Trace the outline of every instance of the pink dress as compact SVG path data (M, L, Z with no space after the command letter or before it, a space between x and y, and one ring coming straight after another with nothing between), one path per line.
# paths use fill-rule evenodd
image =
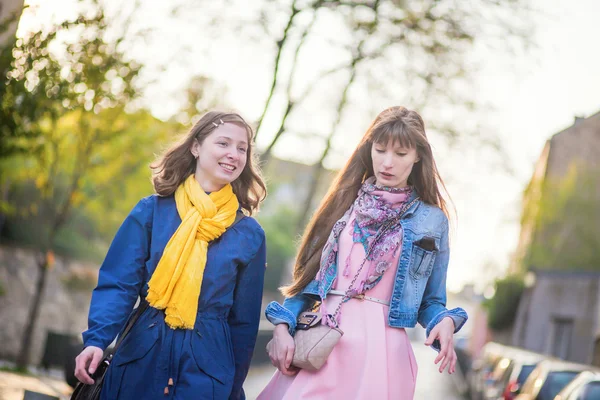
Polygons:
M389 306L366 300L351 299L341 307L340 327L344 334L330 355L326 363L319 371L311 372L300 370L297 375L290 377L276 371L271 380L259 396L257 400L270 400L321 399L326 400L339 399L374 400L395 399L408 400L413 399L417 374L417 365L409 339L404 329L389 327L387 323ZM338 275L335 289L345 291L356 274L365 255L362 244L352 242L352 224L348 223L340 236L338 260L345 261L350 253L349 264L350 270L348 276L342 275L346 263L338 262ZM364 294L388 302L392 293L399 256L402 249L398 249L393 262L378 284ZM328 295L325 301L327 310L333 313L343 296ZM368 265L365 265L362 272L366 272Z

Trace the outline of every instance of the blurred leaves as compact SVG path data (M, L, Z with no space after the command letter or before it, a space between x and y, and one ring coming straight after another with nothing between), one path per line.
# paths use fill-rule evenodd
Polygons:
M109 39L110 25L101 6L93 2L96 7L71 21L66 21L35 32L30 32L17 39L11 49L11 62L4 81L0 110L1 149L0 178L2 185L2 212L13 226L3 228L3 234L14 240L24 239L40 249L51 249L60 230L68 222L74 208L81 214L85 213L101 233L114 232L115 224L134 203L128 195L139 198L140 193L150 193L147 165L168 135L180 125L158 121L147 112L135 106L140 90L136 83L142 65L126 57L119 48L119 38Z
M268 267L265 275L264 290L271 293L277 293L282 283L282 279L288 270L296 252L295 233L295 222L297 218L298 211L287 205L278 206L272 203L269 214L260 213L258 219L266 234L267 246L267 261Z
M492 329L498 331L506 329L512 326L517 314L517 310L521 296L525 287L523 279L520 275L511 275L506 277L496 280L495 285L495 293L493 298L484 302L484 306L488 312L488 326Z
M528 188L522 221L525 224L533 224L533 237L524 257L521 261L522 269L543 268L570 270L600 270L600 215L598 204L600 197L600 171L596 168L586 167L574 161L570 166L568 172L564 177L556 178L546 177L538 186L539 195L535 197L528 195L537 188L533 184Z

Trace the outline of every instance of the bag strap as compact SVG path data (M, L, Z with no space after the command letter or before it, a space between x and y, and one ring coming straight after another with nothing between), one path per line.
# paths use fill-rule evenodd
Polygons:
M138 319L148 307L149 303L145 300L141 300L140 304L126 326L123 332L120 336L113 350L113 354L115 354L123 340L128 334Z
M118 340L114 347L113 354L115 354L119 347L121 343L128 334L144 311L149 307L149 304L144 298L140 303L134 314L128 322L122 334L120 335ZM230 226L226 228L226 232L228 230L240 221L245 215L241 210L237 210L234 222Z
M395 218L388 221L378 232L375 238L371 243L361 264L358 270L337 307L333 315L330 316L333 323L337 326L337 317L340 311L342 304L349 300L352 297L351 292L355 283L359 276L365 264L372 252L377 242L383 235L386 232L404 216L408 210L410 208L420 199L417 196L414 200L404 206Z
M236 224L245 216L243 212L240 210L239 209L236 213L236 217L234 221L226 230L226 231L232 227Z

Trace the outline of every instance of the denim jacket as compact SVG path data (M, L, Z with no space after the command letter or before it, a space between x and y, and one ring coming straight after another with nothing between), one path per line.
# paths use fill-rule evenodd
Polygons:
M445 317L453 318L456 333L461 329L468 317L463 308L446 309L446 277L449 258L448 220L444 213L437 207L418 201L408 209L400 220L403 230L402 248L389 308L388 322L389 326L399 328L414 327L417 322L426 329L426 336ZM290 334L294 335L297 319L300 313L311 308L319 301L319 281L313 280L299 294L285 299L282 305L272 301L265 310L266 318L273 324L287 323L289 327ZM326 295L333 287L333 278L324 283ZM424 241L435 245L423 246L422 238L431 238ZM439 344L436 339L432 347L439 351ZM417 195L413 193L413 199Z

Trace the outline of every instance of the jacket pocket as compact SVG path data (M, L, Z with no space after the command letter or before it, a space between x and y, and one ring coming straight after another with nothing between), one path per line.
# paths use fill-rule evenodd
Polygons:
M125 339L115 354L114 363L119 366L141 359L146 356L158 340L159 332L159 327L157 322L150 322L146 320L136 324Z
M412 248L410 262L410 275L416 280L428 277L431 273L437 252L437 246L434 245L426 249L421 246L419 242L412 243Z
M194 329L193 337L191 341L192 355L199 369L223 385L228 386L232 384L235 366L234 365L231 371L223 366L223 360L219 359L213 352L217 349L213 349L214 346L206 342L211 338L202 336L197 329ZM229 356L221 353L221 357L229 357Z

